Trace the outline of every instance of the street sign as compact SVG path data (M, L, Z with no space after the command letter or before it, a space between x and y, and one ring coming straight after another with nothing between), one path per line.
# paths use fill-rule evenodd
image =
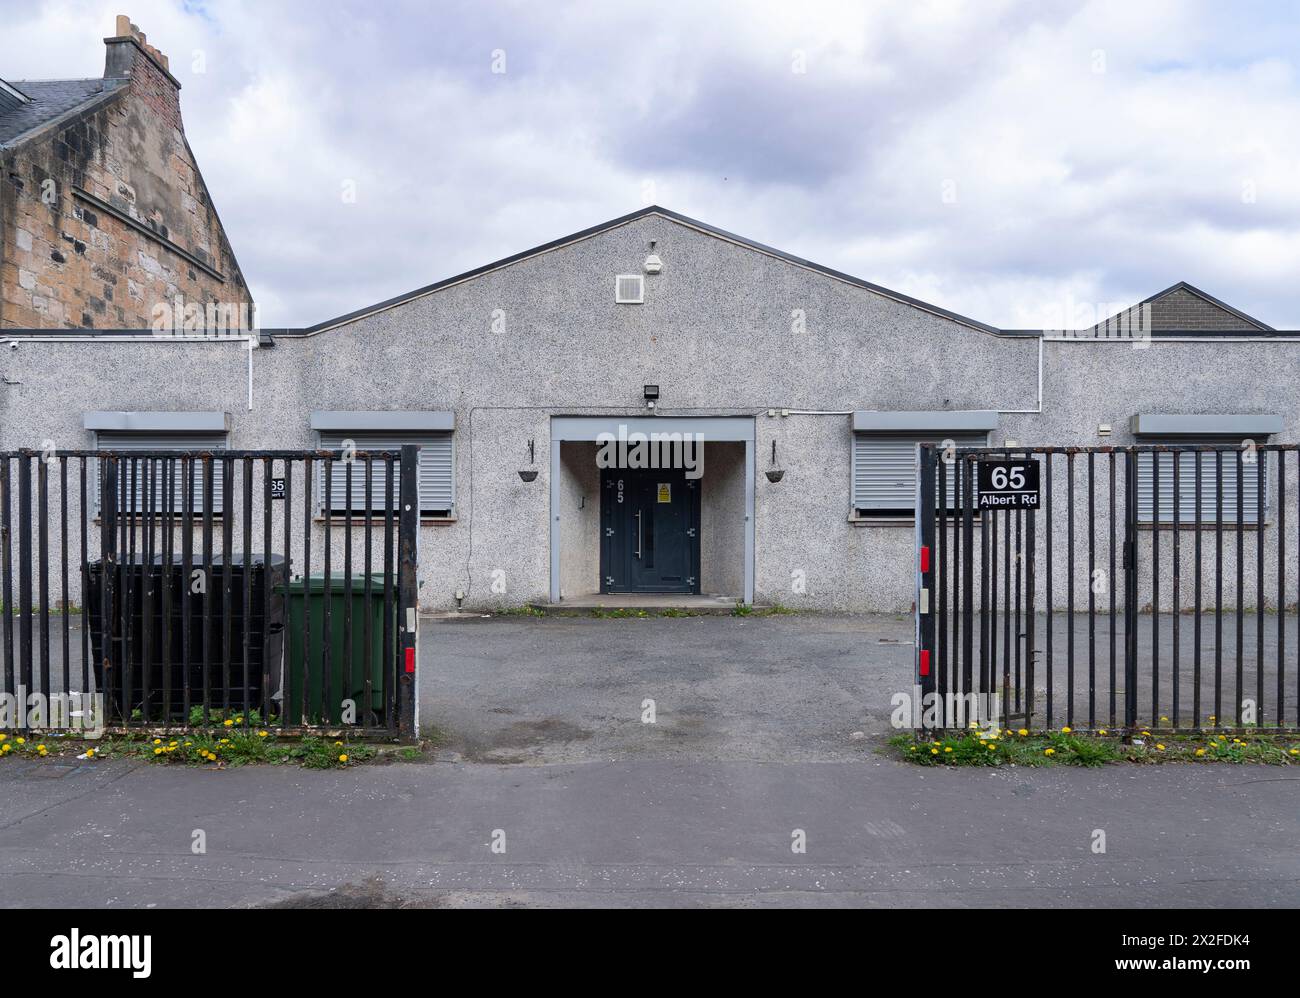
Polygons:
M1018 460L996 459L977 461L977 507L982 510L1013 509L1038 509L1040 496L1040 465L1035 459Z

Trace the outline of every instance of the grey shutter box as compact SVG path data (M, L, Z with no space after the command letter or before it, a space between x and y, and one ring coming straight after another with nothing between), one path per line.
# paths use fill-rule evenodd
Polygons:
M118 451L219 451L227 449L227 438L225 433L186 434L169 433L165 434L129 432L125 433L98 431L96 435L96 449ZM130 509L136 513L144 510L143 478L145 462L141 461L126 472L134 477ZM213 471L213 514L221 514L224 476L223 462L215 455L211 463ZM203 462L196 460L194 464L194 485L193 508L196 515L202 515L205 491ZM182 510L184 491L181 475L182 463L178 460L172 463L174 510L178 517ZM160 510L163 500L161 489L162 462L155 462L154 470L160 476L152 499L155 511ZM100 471L96 461L94 480L96 508L100 506Z
M320 439L321 448L333 450L342 449L344 440L352 440L358 450L398 450L404 444L419 445L419 493L421 513L451 514L454 508L453 461L453 438L450 431L418 435L366 433L322 433ZM335 461L331 470L330 508L336 512L348 509L347 465L341 461ZM371 463L371 511L383 511L385 492L385 462L377 460ZM366 511L365 494L366 465L362 460L352 465L352 511L359 512ZM395 480L393 492L394 509L399 501L399 487ZM324 469L320 473L320 494L324 494Z
M1179 525L1194 525L1196 518L1196 457L1201 459L1201 517L1203 523L1214 523L1216 515L1216 454L1211 452L1177 454L1179 490ZM1154 493L1156 461L1158 455L1160 515L1160 523L1173 523L1175 452L1138 453L1138 517L1140 522L1151 523L1154 518ZM1241 460L1242 523L1254 524L1260 522L1258 487L1264 456L1257 453L1254 461ZM1237 453L1236 448L1222 452L1223 502L1223 523L1230 524L1236 522L1238 494ZM1267 506L1267 482L1265 478L1265 502Z
M959 433L912 435L889 435L859 432L854 434L853 451L853 506L855 510L874 511L914 510L916 497L915 447L919 443L939 445L948 439L960 447L981 447L987 445L988 433ZM949 467L946 489L949 509L953 507L956 483L955 464Z

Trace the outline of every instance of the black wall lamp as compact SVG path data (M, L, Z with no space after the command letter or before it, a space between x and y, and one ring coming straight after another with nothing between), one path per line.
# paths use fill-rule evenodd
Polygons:
M518 474L522 481L526 483L534 482L538 475L538 471L534 466L528 468L519 470ZM530 438L528 445L530 460L530 465L535 464L535 440Z
M643 395L648 409L653 411L656 407L660 394L660 390L658 385L643 385Z
M785 473L784 469L777 466L776 457L777 442L773 438L772 445L772 452L771 461L772 467L765 472L769 482L776 484L781 481Z

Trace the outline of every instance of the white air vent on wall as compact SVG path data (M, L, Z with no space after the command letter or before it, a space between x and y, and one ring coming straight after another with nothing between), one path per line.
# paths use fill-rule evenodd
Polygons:
M637 304L644 303L644 279L642 275L617 275L616 280L616 303L625 304Z

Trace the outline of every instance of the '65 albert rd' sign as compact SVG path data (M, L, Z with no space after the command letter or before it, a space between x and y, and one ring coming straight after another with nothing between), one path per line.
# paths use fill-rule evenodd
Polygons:
M978 508L982 510L1013 509L1035 509L1039 508L1040 476L1040 464L1035 460L1000 460L980 460L977 464L977 488Z

